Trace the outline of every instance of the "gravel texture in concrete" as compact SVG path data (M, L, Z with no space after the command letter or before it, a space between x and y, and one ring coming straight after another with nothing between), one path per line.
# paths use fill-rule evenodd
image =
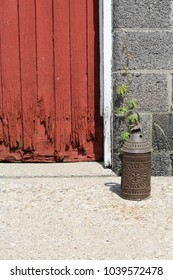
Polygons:
M131 201L123 200L120 195L120 179L110 169L104 169L100 163L76 163L72 164L0 164L1 171L0 176L0 259L66 259L142 259L173 259L173 177L153 177L151 198L141 201Z

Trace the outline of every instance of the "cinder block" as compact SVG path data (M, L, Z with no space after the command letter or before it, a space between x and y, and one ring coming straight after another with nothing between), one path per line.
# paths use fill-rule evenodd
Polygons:
M128 98L130 99L132 98L136 98L140 111L159 112L168 112L168 111L170 107L168 95L168 87L167 76L163 74L130 74L129 77L130 81L129 88L129 94ZM128 84L127 77L122 74L115 73L114 75L113 73L113 89L115 97L114 104L115 108L116 107L120 105L118 102L117 95L117 90L120 85L124 83Z
M153 118L151 112L150 114L148 113L141 113L140 115L142 127L142 132L145 139L150 143L150 144L152 148L152 125L153 121L152 123Z
M159 152L164 151L172 151L173 149L173 115L168 113L164 113L166 114L153 114L153 146L154 150Z
M120 157L122 144L123 144L120 139L121 130L122 131L127 129L125 124L123 120L119 117L117 117L114 113L113 118L113 147L112 164L112 169L117 175L121 175L121 161Z
M153 153L152 154L152 176L171 176L172 174L172 161L170 156L169 153L161 152L155 152Z
M122 144L120 140L120 135L122 131L127 129L125 124L123 120L119 117L117 117L114 113L113 120L113 149L114 151L118 151L119 153Z
M173 164L173 160L169 153L167 152L161 151L163 152L152 152L151 155L151 175L154 176L172 176L173 174L173 167L172 169ZM116 175L120 176L122 171L122 165L121 161L120 154L118 151L114 151L113 154L112 170L116 173Z
M117 176L121 176L122 170L122 165L120 157L120 153L116 151L114 151L113 154L112 165L112 169L116 174Z
M116 31L113 35L113 73L117 70L123 70L125 66L127 61L127 57L126 53L128 52L131 56L129 63L129 69L132 70L140 69L151 70L159 70L163 69L172 71L173 67L173 32L165 31L149 31L151 32L138 31L132 32ZM124 45L127 47L124 50Z
M154 115L146 113L141 113L142 129L143 134L146 140L150 142L153 149L152 156L152 176L171 176L172 172L173 160L173 116L170 114L154 114ZM120 137L120 131L124 129L123 124L118 122L118 118L115 117L114 124L113 150L113 160L112 169L117 175L121 175L121 164L120 153L121 145L119 135ZM156 126L153 125L153 131L152 128L152 119Z
M113 0L113 28L169 28L171 25L171 1L169 0L127 0Z

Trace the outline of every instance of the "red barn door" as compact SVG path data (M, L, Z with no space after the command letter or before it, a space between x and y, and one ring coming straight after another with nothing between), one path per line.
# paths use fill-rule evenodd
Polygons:
M98 0L0 0L0 161L36 161L40 162L59 161L79 161L98 160L102 159L103 138L102 133L102 119L99 114L99 37L98 15L99 11Z

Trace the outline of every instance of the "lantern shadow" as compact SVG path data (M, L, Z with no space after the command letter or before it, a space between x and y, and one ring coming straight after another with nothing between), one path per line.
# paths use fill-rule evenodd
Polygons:
M121 197L121 184L115 183L109 182L111 183L105 183L105 186L108 186L110 191L116 194L120 197Z

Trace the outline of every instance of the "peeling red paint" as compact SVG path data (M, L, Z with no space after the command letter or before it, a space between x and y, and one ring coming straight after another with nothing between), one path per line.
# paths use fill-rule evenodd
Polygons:
M45 107L44 105L44 101L45 100L41 99L39 101L38 99L37 106L38 110L38 114L37 116L39 121L39 125L41 125L45 128L44 129L45 140L49 142L48 143L52 144L54 141L54 129L53 125L52 120L53 117L50 114L49 117L46 113Z
M22 136L22 130L21 121L18 117L18 111L21 111L20 92L20 71L18 55L19 55L18 29L17 12L17 0L11 1L3 0L5 1L1 1L0 17L1 19L1 45L0 49L1 53L1 98L2 105L1 112L1 119L3 127L3 140L5 145L10 147L10 149L16 149L20 140Z
M44 0L16 0L12 1L4 0L0 2L1 33L0 40L0 160L9 162L22 161L30 162L75 161L101 160L103 147L102 127L102 119L99 115L99 55L98 1L90 0L78 1L60 0L56 1Z
M55 124L54 85L53 83L54 79L53 53L53 48L52 35L53 31L52 16L52 1L44 0L37 0L35 5L36 27L36 41L37 63L37 111L38 115L36 144L37 158L42 154L42 155L46 156L46 153L50 157L54 157Z

